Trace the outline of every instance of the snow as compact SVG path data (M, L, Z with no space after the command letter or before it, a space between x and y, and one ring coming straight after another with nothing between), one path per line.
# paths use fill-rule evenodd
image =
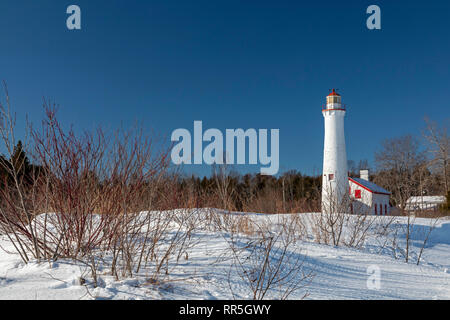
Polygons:
M373 231L362 248L338 247L317 243L311 231L311 219L315 213L299 215L309 231L307 237L295 243L295 251L301 256L305 273L313 272L314 276L304 289L295 292L289 299L300 299L307 293L306 299L450 299L450 219L443 219L438 221L426 245L420 265L416 265L416 260L430 227L436 221L429 219L419 218L414 221L411 244L410 262L406 263L400 250L396 252L393 247L384 245L381 236L375 232L378 226L383 225L391 217L374 217ZM230 259L223 258L229 250L229 235L215 231L200 229L195 232L196 245L190 249L188 260L182 260L169 277L157 284L149 280L148 270L140 273L134 278L117 281L104 270L100 268L98 286L94 288L89 268L81 263L62 259L55 262L33 262L24 264L18 255L13 253L13 247L4 236L0 236L0 299L121 299L221 299L228 300L233 298L244 299L251 299L251 294L245 282L239 275L230 271ZM295 215L265 215L249 213L238 213L255 221L270 223L275 233L283 219L291 219ZM380 289L368 288L367 283L369 278L368 269L371 265L380 269ZM391 225L403 227L407 224L405 218L398 217ZM398 235L399 246L403 247L405 239L404 229L400 228ZM277 298L276 292L269 292L268 298ZM389 235L385 240L391 241L393 236ZM343 234L351 232L346 227Z

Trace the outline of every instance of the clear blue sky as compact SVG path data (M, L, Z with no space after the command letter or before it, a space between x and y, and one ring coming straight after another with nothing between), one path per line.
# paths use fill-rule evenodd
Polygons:
M280 171L296 169L309 174L320 171L322 166L323 126L321 107L330 88L338 88L348 109L346 121L347 152L349 160L371 159L383 139L408 133L419 134L425 114L437 121L450 117L450 1L314 1L214 1L70 0L1 0L0 5L0 78L8 82L11 97L20 122L24 123L26 113L31 121L38 123L42 117L42 96L60 104L59 117L65 125L74 124L76 129L89 129L101 124L109 128L132 125L138 119L148 128L167 135L177 128L192 129L194 120L202 120L204 128L280 128ZM71 4L80 5L82 12L82 31L69 31L66 27L66 7ZM380 5L382 12L382 31L371 31L366 28L366 8L372 4ZM194 166L185 170L208 175L210 168ZM243 170L257 171L258 166Z

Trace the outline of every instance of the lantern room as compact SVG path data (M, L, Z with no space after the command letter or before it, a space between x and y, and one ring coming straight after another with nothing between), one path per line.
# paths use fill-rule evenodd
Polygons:
M332 91L327 97L327 106L341 106L341 96L337 93L335 89L332 89Z

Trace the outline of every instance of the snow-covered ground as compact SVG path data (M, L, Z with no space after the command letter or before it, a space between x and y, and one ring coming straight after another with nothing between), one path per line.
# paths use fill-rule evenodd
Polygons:
M195 232L196 244L190 251L188 260L183 259L167 280L156 283L150 282L148 274L142 273L135 278L116 281L104 270L99 270L99 279L97 288L92 287L89 268L81 263L65 260L54 262L24 264L14 252L13 247L4 236L0 236L0 299L214 299L251 298L251 294L246 283L237 274L230 271L230 260L219 257L230 249L225 236L215 231L199 230ZM303 271L314 275L306 287L292 294L288 299L300 299L307 293L306 299L450 299L450 220L444 219L437 224L425 248L420 266L415 264L431 220L426 219L416 219L412 235L410 260L407 264L400 250L394 252L391 244L386 245L386 239L372 232L362 248L336 247L315 242L312 233L294 245L303 259ZM269 221L275 226L283 219L290 218L290 215L268 215L246 214L253 220ZM368 286L368 280L372 278L367 269L379 269L380 288ZM400 230L397 236L400 248L404 248L404 234ZM407 222L404 218L397 218L393 225L402 226ZM388 217L377 217L373 229ZM313 214L301 214L303 220L307 222ZM387 239L389 243L394 237L390 234ZM267 298L277 298L269 293Z

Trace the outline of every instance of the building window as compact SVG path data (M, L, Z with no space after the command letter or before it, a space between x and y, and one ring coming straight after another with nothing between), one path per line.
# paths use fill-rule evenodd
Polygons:
M361 190L355 190L355 198L357 199L361 199Z
M380 206L380 215L383 215L383 208L381 203Z
M330 181L334 180L334 174L329 174L328 176Z
M374 207L375 211L375 215L379 214L377 212L377 206L375 203Z
M385 203L385 214L386 216L388 212L387 211L387 205Z

